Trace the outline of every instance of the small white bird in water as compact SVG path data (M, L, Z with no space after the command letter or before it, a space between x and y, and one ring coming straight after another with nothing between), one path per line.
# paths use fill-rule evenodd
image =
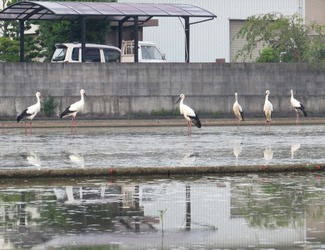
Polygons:
M268 90L266 90L265 95L265 100L264 107L263 109L266 121L266 125L268 124L270 125L272 118L273 107L272 103L268 100L269 94L270 96L270 91Z
M34 105L30 106L23 111L20 115L18 115L17 119L17 123L21 121L22 119L26 119L30 120L30 130L32 127L32 121L39 111L40 111L41 107L40 98L41 94L40 92L36 92L36 95L37 101ZM25 127L25 134L26 132L26 125Z
M201 128L201 122L198 116L194 110L188 106L183 103L185 98L185 94L181 94L179 99L175 102L178 103L180 100L179 110L180 108L180 114L183 114L185 119L187 120L188 126L188 136L191 136L191 129L192 123L198 127L199 128Z
M244 119L243 110L241 106L238 102L238 95L239 94L235 93L235 101L233 105L233 111L235 115L238 119L238 124L240 121L244 121Z
M86 93L84 89L81 89L80 92L81 97L80 101L74 103L69 106L60 114L60 118L69 117L67 116L72 116L71 123L71 127L76 127L76 116L78 112L83 110L85 102L84 99L84 95L85 97Z
M290 100L292 108L296 111L297 118L296 122L298 125L299 121L299 113L303 114L306 118L307 114L305 110L305 108L303 104L293 97L293 90L291 90L291 96Z

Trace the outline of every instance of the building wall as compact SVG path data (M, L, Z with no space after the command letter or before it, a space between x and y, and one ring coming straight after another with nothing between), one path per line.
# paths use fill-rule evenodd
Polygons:
M305 0L305 15L307 22L314 21L320 22L320 23L324 25L325 23L325 15L324 17L325 9L325 1L321 0Z
M304 0L226 0L203 0L199 1L195 0L140 0L144 3L182 3L195 5L203 8L215 14L217 18L211 21L191 25L190 52L190 62L215 62L217 58L225 58L226 62L231 62L230 51L230 20L246 20L249 16L261 14L265 14L271 12L280 12L285 15L291 15L295 13L299 13L304 16ZM172 17L170 18L159 18L159 27L144 28L144 40L151 41L157 44L166 54L167 60L171 62L185 62L185 37L183 23L182 19ZM139 0L118 0L118 2L139 2ZM191 19L191 22L198 21L195 19Z
M310 116L319 116L325 114L325 74L315 74L307 69L307 65L299 64L257 64L229 63L224 64L214 63L193 63L189 64L179 63L153 64L138 63L122 64L115 63L107 64L94 63L76 64L26 63L0 63L0 117L15 117L28 105L35 103L35 92L40 91L44 97L53 96L58 104L57 114L70 104L80 99L79 90L83 87L87 92L85 112L84 117L99 116L112 116L121 117L139 113L150 113L154 111L173 111L179 107L174 103L182 92L187 96L185 103L189 104L200 114L220 113L224 117L233 117L232 108L234 101L234 93L238 92L239 100L248 117L263 117L262 112L264 101L264 95L266 88L271 91L270 99L274 106L275 118L288 115L296 116L290 107L289 96L290 89L294 90L296 96L305 105Z

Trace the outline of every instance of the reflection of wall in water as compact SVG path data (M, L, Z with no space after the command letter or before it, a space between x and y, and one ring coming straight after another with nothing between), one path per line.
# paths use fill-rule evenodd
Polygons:
M222 248L227 247L240 247L259 244L263 245L262 240L282 246L292 245L292 242L301 241L305 241L305 223L298 228L291 225L287 227L279 227L274 230L261 227L262 228L251 227L239 208L247 206L247 201L241 192L233 192L233 189L228 181L223 183L211 183L207 184L201 183L195 183L190 185L191 209L191 231L202 231L207 233L209 236L204 238L205 243L215 245L218 241L218 247ZM186 224L186 183L172 183L164 187L164 191L161 196L155 194L151 200L140 201L140 205L144 208L144 216L156 216L160 210L166 210L164 217L164 230L185 230ZM155 228L160 229L162 224L154 224ZM155 185L159 191L159 185ZM245 188L249 187L241 187L238 189Z

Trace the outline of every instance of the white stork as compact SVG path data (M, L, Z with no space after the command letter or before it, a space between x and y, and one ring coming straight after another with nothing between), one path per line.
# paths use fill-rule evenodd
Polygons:
M32 127L32 121L33 119L37 114L40 111L41 107L40 98L41 94L40 92L36 92L36 95L37 101L34 105L30 106L24 110L21 114L17 116L17 123L21 121L22 119L26 119L30 120L30 130ZM26 125L25 128L25 133L27 132L26 129Z
M199 128L201 128L201 123L199 118L195 111L191 108L183 103L185 96L184 94L181 94L179 99L175 102L177 103L180 101L179 107L180 111L180 114L183 114L185 119L187 120L188 126L188 136L191 136L191 129L192 123L198 127Z
M265 95L265 100L264 107L263 109L266 121L266 125L268 124L270 125L272 118L273 106L272 104L268 99L270 92L269 90L266 90Z
M72 116L71 123L71 127L76 127L76 116L78 112L83 110L85 101L84 100L84 95L86 95L86 93L84 89L81 89L80 92L81 97L80 101L74 103L69 106L60 114L60 118L69 117L67 116Z
M298 125L299 121L299 113L303 114L306 118L307 114L305 110L305 106L304 108L303 104L293 97L293 90L291 90L291 98L290 100L292 108L296 111L297 118L296 122Z
M233 105L233 111L235 115L238 119L238 124L240 121L244 121L244 119L243 110L241 106L238 102L238 95L239 94L235 93L235 101Z

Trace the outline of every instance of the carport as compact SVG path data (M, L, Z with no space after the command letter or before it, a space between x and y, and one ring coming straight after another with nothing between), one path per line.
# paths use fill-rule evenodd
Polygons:
M0 20L18 20L20 25L20 61L24 62L24 23L28 20L68 20L72 23L77 20L80 20L82 25L82 60L84 63L84 58L86 30L86 21L96 19L101 20L118 21L118 39L120 48L122 42L123 24L128 22L134 25L134 38L135 48L138 48L138 37L139 25L144 23L155 17L179 17L184 18L186 43L185 58L186 62L189 62L190 40L190 25L212 20L217 17L212 13L199 7L192 5L185 4L131 3L91 2L60 2L38 1L22 1L12 5L0 12ZM138 50L135 50L135 62L138 62ZM195 21L190 22L190 18L195 18Z

